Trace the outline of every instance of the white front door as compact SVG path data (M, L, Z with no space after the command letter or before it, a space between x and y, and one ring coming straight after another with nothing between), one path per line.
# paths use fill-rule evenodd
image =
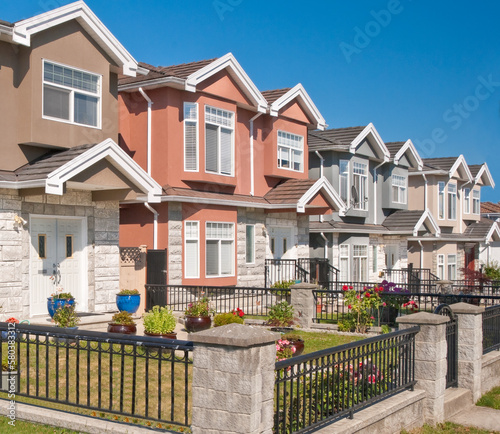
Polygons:
M84 255L84 245L82 235L82 219L68 218L49 218L35 217L31 219L30 232L31 236L30 257L31 264L30 269L30 309L31 315L46 314L47 310L46 302L48 297L58 288L62 288L62 292L69 292L76 298L78 311L86 311L88 307L88 299L87 288L85 284Z
M292 246L291 242L292 240L292 232L291 228L276 227L272 227L269 229L270 243L270 248L274 259L281 259Z

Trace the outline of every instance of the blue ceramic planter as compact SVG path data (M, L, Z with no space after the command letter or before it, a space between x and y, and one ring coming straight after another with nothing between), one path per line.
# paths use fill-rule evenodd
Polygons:
M135 295L116 295L116 303L119 311L125 311L134 314L138 309L140 305L140 294Z
M47 308L50 315L52 319L54 315L56 311L56 310L67 305L73 305L75 301L74 299L55 299L52 297L48 297L47 302Z

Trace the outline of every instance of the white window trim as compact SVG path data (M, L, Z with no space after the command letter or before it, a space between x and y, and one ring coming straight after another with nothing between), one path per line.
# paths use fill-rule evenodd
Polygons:
M458 209L457 211L458 205L458 187L456 183L448 183L447 187L446 188L446 200L447 204L449 201L449 197L454 195L455 197L455 217L453 218L450 217L449 214L450 209L448 209L448 213L446 216L449 221L456 221L457 219ZM454 185L456 190L454 193L450 193L449 188L452 185Z
M473 189L472 192L472 213L475 215L480 215L480 205L481 199L480 190L476 189ZM474 202L477 201L478 203L478 212L475 212L474 209ZM474 197L474 192L477 191L479 196L476 200Z
M353 209L361 211L368 211L368 203L369 199L368 192L368 185L369 165L364 162L354 161L352 171L352 183L350 187L351 189L353 184L355 186L355 177L360 177L360 186L362 181L364 178L365 188L365 197L361 198L361 191L357 191L359 198L358 196L359 202L357 203L353 203ZM356 172L354 167L356 164L365 166L365 174L354 173Z
M245 263L249 265L255 264L255 251L256 253L255 244L255 229L256 225L254 224L245 224ZM253 261L249 262L247 260L247 254L246 249L248 240L247 239L247 227L249 226L253 227L253 241L252 245L253 253L252 252Z
M236 244L235 240L236 234L235 235L236 226L234 222L205 221L205 226L205 277L209 279L214 278L218 278L235 277L235 254L236 256L235 248L235 244ZM233 245L232 266L232 274L220 274L221 262L221 254L220 243L221 239L207 238L207 228L208 224L228 224L233 226L233 236L232 241ZM218 251L219 255L218 262L219 266L218 275L208 275L207 272L206 248L207 240L219 240L219 247Z
M199 113L199 107L198 103L184 102L183 105L183 140L184 146L183 144L184 167L184 171L189 172L199 172ZM196 169L187 169L186 166L186 121L192 122L196 122ZM196 106L196 120L188 119L185 118L185 110L186 104L191 104ZM209 172L212 173L214 172Z
M463 191L463 199L464 205L463 210L464 214L471 214L470 207L471 192L470 188L464 188ZM468 196L467 194L466 192L468 192Z
M102 96L103 78L102 74L96 73L76 67L64 64L43 58L42 59L42 106L41 111L42 115L42 119L54 121L89 128L98 129L102 129ZM79 89L75 92L98 98L97 113L97 126L78 123L72 120L68 120L44 115L44 88L45 84L52 87L70 91L72 96L76 90L55 83L45 82L44 75L44 66L45 62L89 74L99 77L98 94L96 94ZM74 119L74 95L69 102L69 109L70 117Z
M186 220L184 223L184 279L199 279L200 277L200 225L200 221L196 220ZM186 276L187 252L186 243L188 239L186 235L186 229L187 223L196 223L198 227L197 250L197 264L198 264L196 276ZM189 238L189 240L194 240L193 238Z
M448 280L452 280L456 280L457 276L457 254L452 254L447 254L447 267L446 265L447 272L447 276ZM450 276L450 266L454 266L454 272L455 278L453 279ZM450 256L454 256L455 257L454 262L451 262L450 264Z
M442 267L442 275L441 277L444 281L445 277L446 266L445 261L445 255L443 254L438 254L437 257L437 274L439 277L439 269L441 265ZM442 261L441 263L440 261L440 257Z
M278 130L276 134L277 142L276 140L277 146L277 164L278 169L291 171L297 173L304 173L305 155L304 136L303 136L286 131L282 130ZM298 150L297 148L293 148L288 146L279 144L278 141L279 134L280 132L285 134L289 134L301 138L302 149L301 150L302 153L301 170L296 170L291 167L289 168L284 167L280 167L279 164L280 148L287 148L290 152L290 166L292 166L292 150Z
M213 106L206 104L204 107L203 114L205 134L205 173L213 175L231 177L235 177L235 155L236 151L235 146L235 139L236 113L230 110L225 109L218 107ZM206 124L217 126L219 128L224 128L232 130L231 140L232 152L231 170L231 174L227 174L221 173L220 169L221 163L220 140L220 130L219 133L219 138L218 145L219 151L218 155L219 157L218 164L219 170L218 172L208 171L206 168ZM206 107L214 109L221 110L233 114L233 127L223 126L216 123L211 122L207 122L206 117Z
M352 268L353 275L351 276L351 280L354 281L354 268L355 270L354 260L355 258L359 259L359 263L360 267L358 271L359 271L359 278L360 278L359 282L364 282L369 280L369 246L364 244L352 244L351 254ZM366 251L364 256L354 256L355 247L365 247ZM364 274L362 268L362 259L366 259L366 265L364 268ZM362 275L363 273L366 279L362 279Z
M446 191L446 183L441 181L440 180L437 184L437 214L438 220L445 220L447 215L446 212L447 207L446 206L446 198L447 200ZM440 190L439 185L442 184L443 186L443 217L440 217L440 208L439 210L440 202L439 204L440 198Z
M339 247L339 255L338 259L339 263L338 262L340 272L342 273L342 269L341 265L342 259L347 259L347 269L345 274L346 276L346 281L350 281L351 279L350 270L351 272L350 259L350 245L348 244L340 244ZM341 253L342 251L341 246L346 246L347 248L347 257L345 254L344 257Z
M346 172L347 180L346 178L347 186L347 191L346 204L350 204L350 169L349 165L350 165L349 160L345 159L339 159L339 194L341 197L341 179L342 175L340 171L340 162L344 160L347 164L347 174Z
M393 175L392 176L392 188L396 187L398 190L398 200L392 202L399 204L407 204L408 198L408 178L402 175L395 174ZM402 178L404 182L404 186L396 185L394 183L395 177ZM405 201L401 201L402 191L403 188L405 193L404 195L405 197Z

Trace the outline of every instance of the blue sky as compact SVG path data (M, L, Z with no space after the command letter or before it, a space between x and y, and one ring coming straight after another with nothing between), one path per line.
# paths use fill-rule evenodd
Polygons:
M479 2L465 1L394 0L348 1L301 1L273 2L257 0L206 0L202 1L132 0L108 1L86 0L89 6L137 60L157 65L169 65L216 57L231 51L261 91L302 83L332 128L362 125L373 122L384 141L412 139L423 157L457 156L463 153L469 165L486 162L500 187L500 159L496 158L500 142L500 52L498 48L500 3L493 0ZM0 5L0 20L16 21L68 3L64 0L3 0ZM482 200L500 201L498 189L483 188Z

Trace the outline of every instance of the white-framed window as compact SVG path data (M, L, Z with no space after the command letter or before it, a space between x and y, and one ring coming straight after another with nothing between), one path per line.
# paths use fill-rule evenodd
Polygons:
M229 276L234 275L234 223L206 222L206 249L205 253L206 257L206 277Z
M438 181L438 219L442 219L441 220L445 218L445 183L440 181L439 183Z
M353 252L352 257L353 277L353 281L358 282L367 282L368 260L368 246L364 245L353 245L352 248Z
M184 225L185 257L185 261L184 274L185 278L199 278L199 221L185 221Z
M234 176L234 113L229 111L209 106L205 106L205 168L206 172L215 173L223 175Z
M474 214L479 215L480 213L480 190L474 189L472 192L473 215Z
M339 186L340 196L343 201L348 205L349 193L349 160L339 160Z
M303 172L304 162L304 141L302 136L297 135L282 131L278 131L277 145L278 159L278 167L300 172Z
M465 214L469 214L470 212L470 190L469 188L465 188L464 191L464 212Z
M407 178L403 176L397 175L392 175L392 184L393 198L393 202L396 203L407 204Z
M372 272L375 273L378 271L378 250L377 245L372 245Z
M445 265L444 260L445 262L444 255L442 254L438 254L437 257L437 274L440 280L444 280L445 272Z
M194 103L184 102L184 171L199 171L198 158L198 139L199 135L198 126L198 104Z
M247 264L251 264L255 262L255 225L246 225L246 262Z
M45 60L43 62L43 117L49 119L99 128L101 124L101 76L96 74Z
M354 202L353 209L366 210L367 208L367 186L368 168L367 164L357 162L353 162L353 185L355 188L357 194L357 198L353 198Z
M454 254L448 254L447 257L448 278L448 280L457 280L457 272L456 255Z
M457 185L449 182L448 187L448 219L451 220L456 220L457 216Z
M339 261L340 279L342 282L346 282L350 280L349 275L350 277L349 266L349 244L343 244L339 246Z

